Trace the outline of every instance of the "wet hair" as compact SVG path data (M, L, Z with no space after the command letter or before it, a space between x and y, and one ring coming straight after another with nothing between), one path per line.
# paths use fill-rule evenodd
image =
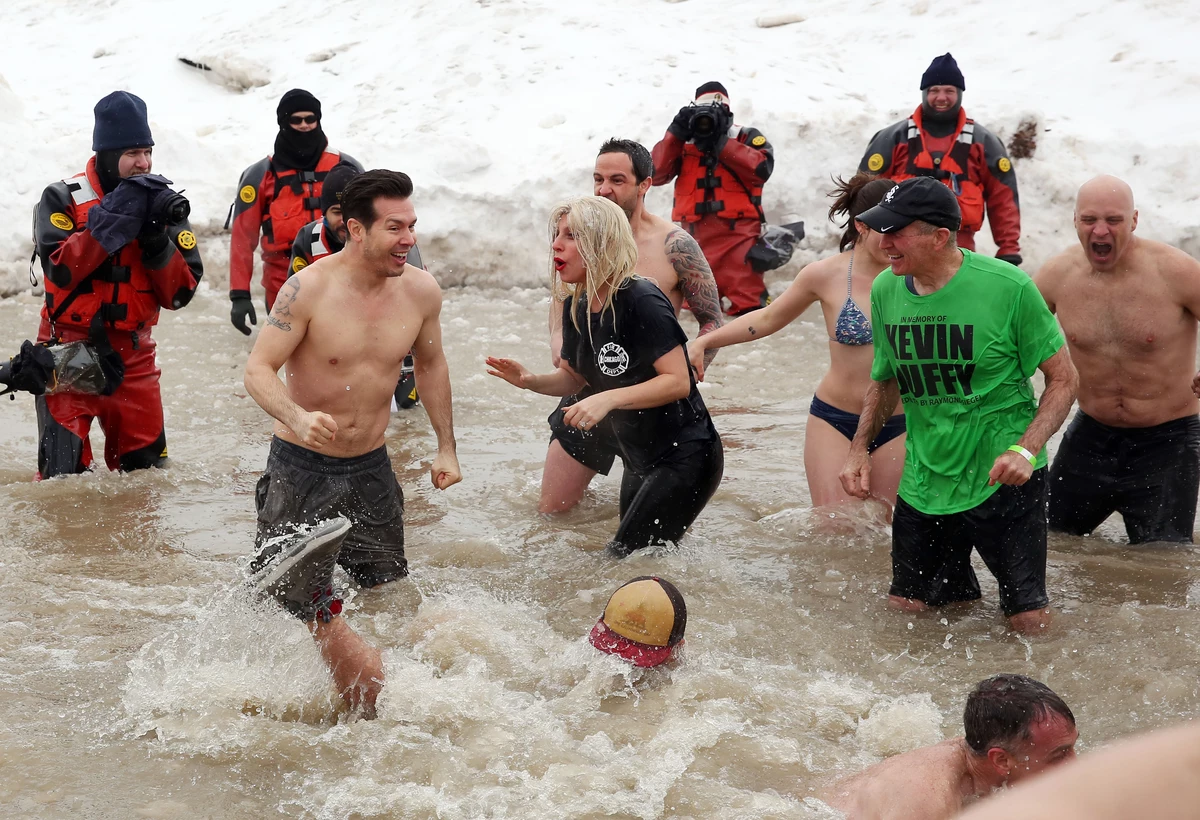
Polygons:
M375 207L376 198L406 199L413 194L413 184L409 176L403 173L382 169L375 169L354 176L346 185L343 191L341 202L344 220L348 223L350 219L355 219L369 230L378 217Z
M843 216L847 219L839 245L839 251L850 250L857 242L859 235L855 221L860 214L880 203L888 191L897 186L896 182L860 170L848 180L838 177L833 178L836 187L827 195L835 200L829 210L829 220L836 222Z
M597 156L613 153L623 153L630 158L637 184L654 175L654 164L650 153L641 143L631 140L616 138L611 138L602 144Z
M554 267L552 248L549 255L549 262L552 293L559 302L569 294L574 296L573 325L579 330L580 304L586 317L591 294L604 287L608 289L601 312L610 311L615 316L613 297L617 290L634 275L638 257L637 246L627 217L620 207L604 197L588 196L568 200L555 207L550 214L548 230L551 243L557 237L559 222L564 214L583 262L586 275L585 282L575 285L563 284ZM588 322L589 338L592 325Z
M1033 724L1056 714L1074 726L1075 718L1066 703L1045 684L1023 675L1015 674L999 674L981 681L968 696L964 712L964 724L966 740L973 752L984 756L990 748L999 747L1013 754L1018 742L1028 742L1032 739L1031 730Z

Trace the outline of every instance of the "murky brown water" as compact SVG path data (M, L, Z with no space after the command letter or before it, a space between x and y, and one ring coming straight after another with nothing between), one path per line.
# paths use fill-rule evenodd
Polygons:
M680 548L615 562L598 551L616 526L617 476L599 482L581 508L560 523L541 519L535 511L552 399L519 392L483 374L484 354L514 355L539 368L547 364L544 294L534 291L451 290L444 311L464 483L441 495L430 490L426 470L435 443L423 412L397 414L387 440L407 498L411 580L354 597L348 617L384 648L388 679L377 721L346 721L337 708L321 663L302 625L277 612L256 610L240 591L237 561L249 551L254 529L252 489L267 456L269 423L240 385L249 342L228 326L225 295L207 292L158 330L172 467L132 475L98 474L34 484L35 422L29 397L0 404L0 596L7 614L0 645L0 813L28 817L780 818L829 816L813 795L827 781L880 758L958 732L963 694L978 678L1016 670L1046 680L1073 705L1085 746L1194 715L1199 702L1200 562L1193 550L1129 550L1115 520L1089 539L1053 539L1048 584L1061 616L1051 637L1031 643L1005 632L992 581L982 570L986 602L920 618L886 611L889 533L864 522L840 521L847 535L828 535L808 508L801 453L807 405L827 359L815 312L770 340L721 352L705 392L727 447L725 482ZM583 639L616 584L649 571L673 579L688 597L689 623L685 660L674 669L637 672L592 650ZM0 343L6 356L36 329L36 298L0 301Z

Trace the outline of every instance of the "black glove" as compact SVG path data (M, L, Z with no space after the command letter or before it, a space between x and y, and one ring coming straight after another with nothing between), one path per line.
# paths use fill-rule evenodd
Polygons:
M1023 260L1021 254L999 254L998 252L996 258L1009 263L1015 266L1020 266Z
M688 141L692 137L693 131L691 121L692 115L695 110L694 106L689 104L680 109L668 128L668 132L684 142Z
M143 262L153 268L159 267L158 263L166 262L163 258L170 243L165 226L158 226L148 220L136 238L141 249Z
M245 335L251 335L251 330L245 321L248 315L250 323L256 325L256 314L250 292L235 290L229 292L232 304L231 311L231 323Z

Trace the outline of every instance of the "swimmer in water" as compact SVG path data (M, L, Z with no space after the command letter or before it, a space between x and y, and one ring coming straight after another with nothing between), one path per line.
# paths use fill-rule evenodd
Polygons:
M962 820L1124 820L1137 817L1159 820L1194 820L1200 800L1200 722L1192 722L1185 725L1120 740L1111 747L1089 754L1074 765L1056 771L1024 787L998 796L962 815Z
M1049 529L1079 535L1087 535L1114 512L1121 513L1130 543L1159 542L1192 543L1200 484L1200 373L1196 373L1197 326L1200 315L1200 263L1184 252L1160 242L1135 236L1138 216L1130 186L1113 176L1098 176L1078 190L1074 219L1079 243L1047 262L1034 279L1050 310L1057 315L1079 374L1078 411L1065 432L1049 472Z
M563 305L563 339L561 363L553 373L537 376L512 359L487 357L488 373L521 388L552 396L573 395L586 388L589 395L564 410L564 423L586 434L600 433L615 444L624 464L620 501L621 522L609 549L619 557L658 543L678 541L714 494L723 474L723 447L696 386L685 353L686 336L677 322L672 304L656 284L634 274L639 254L626 215L615 203L600 197L583 197L558 206L551 215L551 279L564 283L570 292Z
M610 596L603 614L594 626L589 636L589 642L598 650L621 658L638 667L647 668L658 666L671 660L683 645L687 619L687 609L682 595L672 583L658 577L640 576L622 585Z
M968 696L964 713L965 736L894 756L830 788L825 798L829 805L844 812L847 820L943 820L957 815L964 806L1004 786L1016 784L1075 758L1075 746L1078 736L1074 716L1064 701L1044 684L1022 675L1000 674L980 682Z
M791 323L816 301L821 307L829 341L830 365L813 396L805 432L804 463L813 507L840 505L855 501L838 480L858 424L870 377L875 339L869 316L871 286L877 276L891 264L879 245L882 235L855 221L859 214L878 204L897 183L860 172L847 181L838 180L830 196L836 198L829 210L829 219L846 218L839 254L805 266L785 292L762 309L741 316L718 329L689 343L687 354L702 381L708 360L715 349L765 338ZM905 450L905 419L899 401L869 447L872 476L871 497L886 504L889 518L903 469Z

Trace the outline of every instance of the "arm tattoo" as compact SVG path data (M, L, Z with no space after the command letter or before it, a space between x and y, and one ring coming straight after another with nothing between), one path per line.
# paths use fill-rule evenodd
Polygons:
M684 230L674 229L666 239L666 254L679 279L679 286L700 326L698 335L702 336L723 324L719 293L711 269L696 240ZM716 354L716 348L706 351L705 357L706 367Z
M278 295L272 311L268 318L267 322L285 332L290 332L292 324L288 320L292 319L291 306L295 301L300 285L298 278L293 275L286 282Z
M751 336L757 336L757 331L752 325L748 327L748 331Z

